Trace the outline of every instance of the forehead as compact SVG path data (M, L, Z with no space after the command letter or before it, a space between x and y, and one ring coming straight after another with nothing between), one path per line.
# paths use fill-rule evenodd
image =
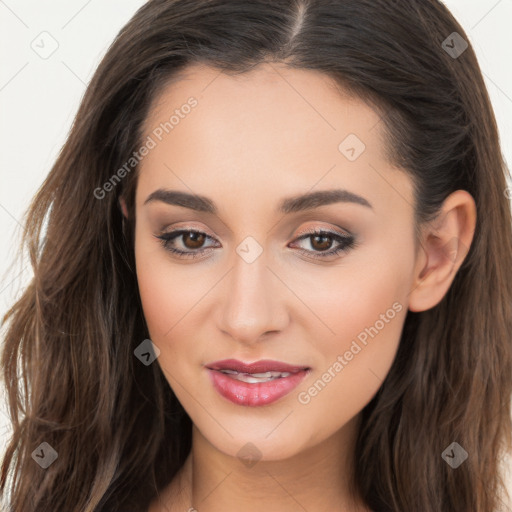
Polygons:
M191 96L197 100L199 108L194 108L192 123L197 130L202 126L207 131L214 126L216 134L221 129L219 137L231 131L249 142L257 131L258 140L265 134L272 140L278 131L282 135L276 142L282 143L286 137L292 143L303 135L309 137L312 143L317 143L320 138L325 139L326 145L333 145L350 130L360 135L372 150L381 149L380 116L368 105L344 89L328 76L317 71L290 68L282 64L268 63L259 65L250 71L240 74L228 74L212 67L197 64L189 66L172 78L154 99L145 124L145 131L149 132L185 104ZM241 122L246 122L241 131ZM285 127L286 133L280 132Z
M366 196L372 195L397 196L396 186L405 186L404 192L412 202L410 185L405 175L386 162L381 117L371 106L349 94L326 75L316 71L296 69L273 63L260 65L245 74L228 74L204 65L191 65L167 84L154 100L144 126L144 140L150 136L156 144L140 163L140 184L145 191L165 185L208 195L211 190L244 195L246 200L259 195L270 198L272 189L277 190L276 197L287 195L279 192L300 193L316 188L343 187ZM383 181L383 174L391 181L400 180L402 185Z

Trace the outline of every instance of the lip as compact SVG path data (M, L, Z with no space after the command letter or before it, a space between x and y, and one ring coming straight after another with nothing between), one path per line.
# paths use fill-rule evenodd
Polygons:
M244 363L238 360L232 359L227 359L218 361L205 365L207 369L217 370L221 370L225 369L234 370L240 373L263 373L269 371L287 372L294 373L310 368L306 365L302 366L292 365L283 362L272 360L262 360L251 363Z
M261 406L271 404L291 392L311 371L311 367L292 365L278 361L262 360L252 363L246 363L231 359L219 361L206 365L211 381L215 390L226 399L238 405L251 406ZM234 370L240 373L252 374L257 373L263 373L268 371L285 372L292 374L286 377L282 377L266 382L250 383L237 380L218 370Z

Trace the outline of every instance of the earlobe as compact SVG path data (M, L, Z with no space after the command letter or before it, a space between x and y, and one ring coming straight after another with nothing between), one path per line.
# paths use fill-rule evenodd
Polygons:
M123 215L127 220L128 216L128 212L127 208L126 203L123 197L120 197L119 200L119 204Z
M415 312L425 311L435 306L441 301L448 291L458 270L466 257L472 242L476 224L476 206L473 198L467 191L459 190L450 195L445 201L438 217L424 228L415 271L415 279L409 294L409 310Z

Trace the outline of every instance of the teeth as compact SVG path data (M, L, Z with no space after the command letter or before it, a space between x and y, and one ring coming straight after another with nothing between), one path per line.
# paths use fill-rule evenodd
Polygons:
M250 383L261 383L266 382L277 379L278 377L268 376L270 377L255 377L251 375L243 373L242 373L232 377L235 379L243 382Z
M223 373L231 375L237 380L248 383L258 383L265 382L273 380L277 378L282 378L287 377L292 374L289 372L280 372L272 371L261 373L247 374L249 373L240 373L234 370L224 369L219 371Z
M282 372L270 371L268 372L262 373L258 373L250 374L251 376L256 377L264 378L273 377L285 377L290 375L290 373L286 372Z

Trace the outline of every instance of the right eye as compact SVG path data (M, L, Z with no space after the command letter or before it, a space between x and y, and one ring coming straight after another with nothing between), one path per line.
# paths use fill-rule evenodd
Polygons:
M214 239L205 233L197 230L185 229L180 229L155 236L161 241L162 246L168 251L182 258L194 258L202 256L205 252L210 252L213 247L201 248L207 239L214 240ZM176 241L180 240L181 249L176 247Z

